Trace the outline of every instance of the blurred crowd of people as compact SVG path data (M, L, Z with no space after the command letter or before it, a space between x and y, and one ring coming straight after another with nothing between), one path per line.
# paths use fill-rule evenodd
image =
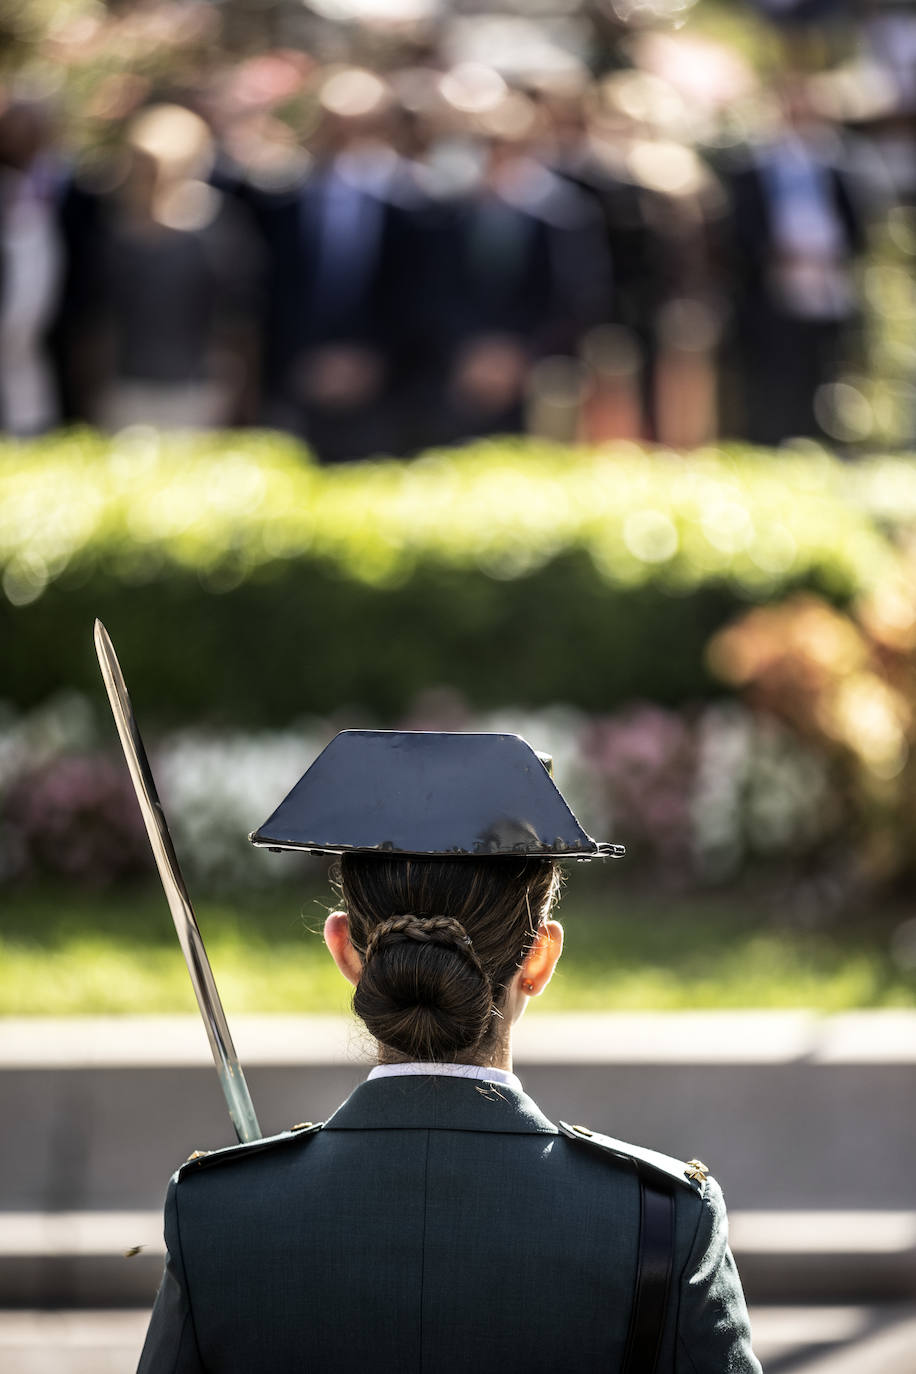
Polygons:
M916 89L861 113L863 71L814 76L786 71L758 103L755 128L728 126L754 82L749 68L723 49L655 34L642 42L642 64L596 76L574 63L542 75L508 73L477 58L449 63L434 53L408 65L320 63L302 51L277 50L208 71L194 87L113 77L100 97L115 107L117 137L85 164L66 157L66 132L53 97L8 91L0 119L0 425L25 436L80 420L114 431L136 422L175 428L267 425L302 436L324 462L417 451L485 434L531 432L561 439L646 438L684 447L726 435L763 443L831 433L828 393L844 367L860 365L862 297L857 271L872 220L891 206L916 204ZM705 147L697 127L719 133Z

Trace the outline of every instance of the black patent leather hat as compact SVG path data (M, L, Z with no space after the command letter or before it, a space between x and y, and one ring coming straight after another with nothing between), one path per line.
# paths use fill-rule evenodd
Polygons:
M530 856L580 859L623 856L623 846L599 842L586 835L550 776L549 763L519 736L493 733L408 732L355 730L341 732L332 740L266 822L249 837L256 846L321 853L368 852L447 857Z

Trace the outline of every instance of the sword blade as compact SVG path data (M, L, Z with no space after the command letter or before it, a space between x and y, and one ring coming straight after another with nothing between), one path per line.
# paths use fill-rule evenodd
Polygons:
M258 1140L262 1134L234 1045L190 899L181 871L121 670L111 639L101 621L95 620L94 642L105 686L138 803L202 1017L232 1123L240 1142Z

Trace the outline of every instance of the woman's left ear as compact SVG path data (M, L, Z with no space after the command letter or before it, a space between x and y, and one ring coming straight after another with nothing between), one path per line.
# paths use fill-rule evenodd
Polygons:
M324 940L339 971L354 986L358 984L362 974L363 964L361 957L351 942L347 914L342 911L336 911L329 914L324 925Z
M547 920L540 926L520 971L521 979L521 987L528 996L538 996L549 983L562 952L564 934L562 924L553 920Z

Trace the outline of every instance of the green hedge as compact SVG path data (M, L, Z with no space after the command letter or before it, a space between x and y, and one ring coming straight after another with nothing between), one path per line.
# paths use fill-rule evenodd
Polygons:
M714 692L702 659L707 637L741 605L812 585L841 602L884 575L896 558L896 528L916 521L916 466L909 459L877 459L849 467L820 452L698 452L686 457L623 444L593 452L519 440L496 440L406 463L386 461L320 469L286 437L249 432L193 437L156 435L144 428L106 440L85 431L0 446L0 641L5 646L1 696L30 707L64 684L98 690L90 623L99 614L112 632L135 696L162 719L221 718L241 723L281 722L358 703L383 718L395 718L421 688L448 682L478 707L569 701L597 711L637 695L670 704Z

